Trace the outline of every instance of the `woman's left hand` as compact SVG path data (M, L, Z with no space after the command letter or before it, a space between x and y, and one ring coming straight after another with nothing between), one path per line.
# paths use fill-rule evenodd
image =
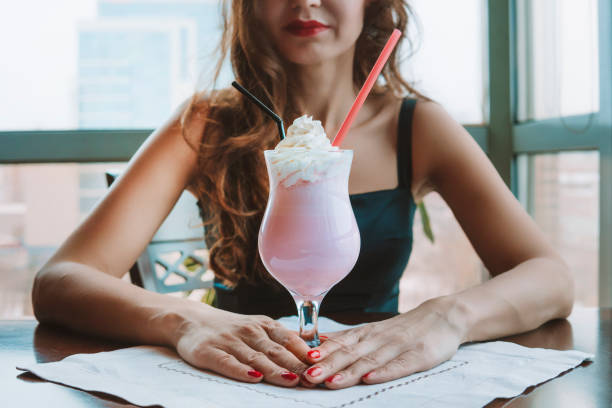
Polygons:
M342 331L329 334L327 340L318 347L312 349L308 354L313 365L303 373L302 383L307 386L324 382L327 388L338 389L349 387L359 383L375 384L389 381L432 368L452 357L464 340L465 328L451 321L444 298L437 298L425 302L412 310L389 319Z

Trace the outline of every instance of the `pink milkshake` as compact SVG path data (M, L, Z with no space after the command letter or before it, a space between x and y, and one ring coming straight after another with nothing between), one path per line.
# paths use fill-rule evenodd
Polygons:
M312 347L319 344L316 326L316 319L319 304L327 292L350 272L357 260L360 249L360 236L348 194L348 181L353 152L332 147L319 121L305 116L296 119L287 132L287 136L275 149L264 152L270 183L270 195L259 233L258 247L262 261L272 276L288 289L296 302L300 317L300 334Z
M351 150L328 152L337 167L332 174L315 181L301 181L287 187L270 172L271 188L269 200L259 236L259 251L264 264L270 273L291 292L306 298L316 298L323 295L350 272L358 257L360 246L360 237L348 195L347 182L352 156ZM269 168L274 166L274 151L265 152Z

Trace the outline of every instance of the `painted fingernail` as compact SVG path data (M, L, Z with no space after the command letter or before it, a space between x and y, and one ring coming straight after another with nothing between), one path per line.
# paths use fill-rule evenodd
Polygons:
M323 335L322 335L318 337L320 338L320 339L324 341L328 340L328 337Z
M307 369L307 374L312 377L315 377L321 374L322 373L322 369L319 367L313 367L308 370Z
M320 352L317 350L312 350L307 353L312 359L316 359L320 358Z
M249 372L248 370L248 375L254 377L258 378L264 375L260 372L255 370L250 370Z
M307 387L314 387L317 385L315 384L314 384L309 381L302 375L301 380L301 384Z
M369 372L362 376L363 379L372 379L375 375L375 373L373 372Z
M298 376L298 375L292 372L285 372L281 374L282 377L290 381L292 381L299 377Z
M340 374L336 374L329 377L324 381L329 382L339 381L343 377Z

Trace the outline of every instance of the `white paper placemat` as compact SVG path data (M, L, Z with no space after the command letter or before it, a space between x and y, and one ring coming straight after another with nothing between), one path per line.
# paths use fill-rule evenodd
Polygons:
M574 350L564 351L523 347L513 343L496 341L463 345L452 359L430 370L378 385L359 385L340 390L298 388L284 388L264 383L252 384L235 381L212 372L197 369L182 361L175 351L164 347L142 346L92 354L76 354L57 362L25 365L17 368L29 371L46 380L89 391L98 391L117 396L137 405L161 405L165 407L228 407L247 406L251 408L310 407L329 408L352 406L364 407L395 406L426 407L480 407L498 397L507 398L519 395L529 386L538 384L578 365L586 359L593 359L593 355ZM319 319L320 332L336 331L349 327L323 317ZM278 319L293 331L297 326L297 316Z

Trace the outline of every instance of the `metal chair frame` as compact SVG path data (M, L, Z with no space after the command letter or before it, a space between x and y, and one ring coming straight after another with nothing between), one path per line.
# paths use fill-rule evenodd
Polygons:
M195 199L191 193L184 191L168 216L157 231L149 244L130 269L130 279L133 284L158 293L167 293L187 291L213 287L213 280L214 276L208 269L208 258L196 254L197 251L206 249L202 229L190 226L194 219L201 221L197 208ZM107 170L105 174L108 187L120 176L120 172L115 170ZM188 257L200 265L199 269L192 273L184 265ZM163 255L179 252L180 256L171 263ZM170 280L178 278L185 281L181 283L166 283Z

